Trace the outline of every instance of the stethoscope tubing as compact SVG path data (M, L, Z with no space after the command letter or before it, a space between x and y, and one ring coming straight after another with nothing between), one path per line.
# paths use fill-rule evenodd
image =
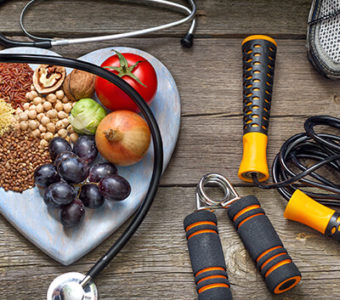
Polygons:
M20 24L21 28L26 35L35 41L49 41L51 46L61 46L74 44L87 43L99 42L139 36L174 27L192 21L191 25L189 29L188 34L193 34L196 26L196 22L195 18L197 10L195 0L188 0L191 9L186 6L172 1L162 0L144 0L145 4L166 6L170 9L175 9L187 14L187 17L181 19L176 21L161 25L139 30L117 34L108 35L102 36L80 38L62 39L55 39L43 38L33 35L27 31L24 25L24 17L26 10L37 0L30 0L26 5L22 11L20 17Z
M163 167L163 145L160 131L156 120L151 110L147 104L135 89L134 89L127 83L116 75L102 68L90 63L74 59L44 55L22 54L0 54L0 62L11 63L52 64L82 70L104 78L114 84L125 92L137 105L145 119L150 129L152 137L154 153L153 171L148 191L143 201L129 225L123 233L115 242L112 246L95 264L87 273L85 279L88 282L101 272L126 244L142 222L150 208L157 191Z

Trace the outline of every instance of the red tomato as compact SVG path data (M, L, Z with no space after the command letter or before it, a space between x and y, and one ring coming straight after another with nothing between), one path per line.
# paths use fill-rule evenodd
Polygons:
M154 97L157 90L157 78L156 73L152 65L144 58L138 55L130 53L120 53L116 52L117 54L110 57L102 63L101 67L105 68L110 71L118 75L122 78L134 88L135 88L147 103L150 104ZM97 76L95 86L96 94L103 105L107 108L113 111L118 110L124 110L139 111L137 106L128 95L115 85L100 77Z

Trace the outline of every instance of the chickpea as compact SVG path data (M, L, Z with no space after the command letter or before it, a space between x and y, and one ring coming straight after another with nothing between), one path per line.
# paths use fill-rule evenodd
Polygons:
M52 94L47 95L46 100L53 104L56 103L57 99L56 95L51 93Z
M37 112L34 110L29 110L28 114L28 118L32 120L37 118Z
M34 94L32 94L36 91L33 91L26 93L26 98L31 101L35 98Z
M39 113L37 116L37 119L40 123L42 119L45 115L43 113Z
M68 136L66 136L65 139L67 142L70 142L70 137Z
M29 96L33 97L29 100L32 100L36 97L38 97L38 93L34 90L30 92L31 95Z
M41 124L44 125L48 125L46 124L50 123L50 118L46 116L43 116L41 120Z
M47 147L49 144L47 140L43 139L40 141L40 146L43 147Z
M33 104L36 105L43 103L42 102L42 98L40 97L35 97L33 100Z
M57 117L57 111L54 109L50 110L49 110L46 115L51 119L53 119Z
M71 103L67 103L63 105L63 109L66 113L70 113L72 109L72 107Z
M56 129L59 130L64 128L64 125L62 121L60 120L56 122Z
M36 120L29 120L28 123L29 128L32 130L34 130L38 128L39 124Z
M58 131L58 135L63 138L65 138L67 135L67 130L65 129L61 129Z
M45 133L47 131L46 127L41 124L40 123L39 128L40 132Z
M19 115L23 112L21 108L19 106L16 110L16 115Z
M77 141L78 137L78 134L77 133L73 133L70 135L70 139L73 143Z
M44 108L42 104L38 104L36 107L36 111L37 113L41 113L44 112Z
M46 126L46 127L48 131L48 132L53 133L55 133L56 127L55 129L55 124L51 123L48 123Z
M64 127L67 127L70 123L68 118L65 118L61 120L63 123Z
M49 102L44 102L43 105L44 110L47 111L51 110L52 108L52 104Z
M69 100L66 96L62 98L62 102L64 103L68 103L69 101Z
M55 109L59 112L63 110L63 104L59 101L58 101L55 106Z
M28 120L28 116L27 112L24 112L19 115L19 120L22 121L27 121Z
M47 132L46 134L45 132L44 138L45 140L50 141L52 138L53 140L53 133L49 132Z
M30 104L29 110L36 110L36 107L33 103L31 106Z
M28 110L30 106L30 104L29 103L25 103L23 106L24 111L25 110Z
M68 114L63 111L59 111L57 114L59 119L64 119L68 117Z
M21 130L25 131L26 130L28 129L28 122L26 121L21 121L19 125Z
M36 130L32 131L32 136L38 138L40 137L40 133L39 129L34 129Z
M64 97L64 91L62 90L58 90L56 93L56 95L57 99L62 100Z
M67 130L69 133L73 133L74 132L73 127L74 126L71 125L67 126Z

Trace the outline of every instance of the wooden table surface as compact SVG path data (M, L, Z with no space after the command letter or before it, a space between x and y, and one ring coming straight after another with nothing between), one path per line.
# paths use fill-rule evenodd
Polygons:
M201 176L209 172L218 172L230 178L241 195L253 194L257 196L303 276L301 284L291 291L280 296L271 296L224 212L219 212L219 227L234 299L339 299L340 289L340 259L339 244L304 226L284 219L285 200L275 191L263 191L246 185L237 178L237 172L242 153L242 66L240 46L243 37L254 33L268 34L276 38L278 45L276 74L269 133L268 161L272 161L280 146L288 137L301 131L305 119L310 115L323 114L339 115L340 101L340 83L322 78L313 68L306 58L306 22L311 0L197 0L199 17L194 49L183 50L179 43L180 38L186 31L187 25L144 37L101 43L69 46L52 49L65 56L77 57L99 48L111 46L130 46L147 51L162 61L172 73L178 85L182 102L182 125L177 147L169 166L162 179L158 194L146 219L134 237L110 265L96 280L102 299L197 299L182 224L183 218L195 208L194 193L195 187ZM154 8L123 4L115 1L79 1L55 0L42 2L39 10L31 10L27 17L27 25L34 33L55 37L77 37L121 32L173 20L181 15ZM69 267L64 267L45 255L17 232L2 216L0 222L0 299L44 299L50 282L59 274L70 271L86 272L107 249L118 235L116 233L99 247ZM23 38L18 23L19 13L26 1L11 0L0 7L0 31L12 37Z

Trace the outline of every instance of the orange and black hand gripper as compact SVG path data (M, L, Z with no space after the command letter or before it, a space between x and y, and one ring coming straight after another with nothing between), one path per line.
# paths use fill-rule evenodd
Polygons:
M272 224L266 215L259 202L255 196L248 196L240 198L234 188L226 178L219 174L210 173L202 177L197 187L196 196L197 210L185 218L184 223L189 252L199 300L227 300L232 299L230 284L228 280L225 261L217 226L217 219L212 210L222 208L227 209L228 215L235 227L243 243L264 279L269 290L276 295L288 291L298 284L301 279L301 274L284 247ZM217 201L210 198L205 191L205 186L218 186L224 193L223 199Z

